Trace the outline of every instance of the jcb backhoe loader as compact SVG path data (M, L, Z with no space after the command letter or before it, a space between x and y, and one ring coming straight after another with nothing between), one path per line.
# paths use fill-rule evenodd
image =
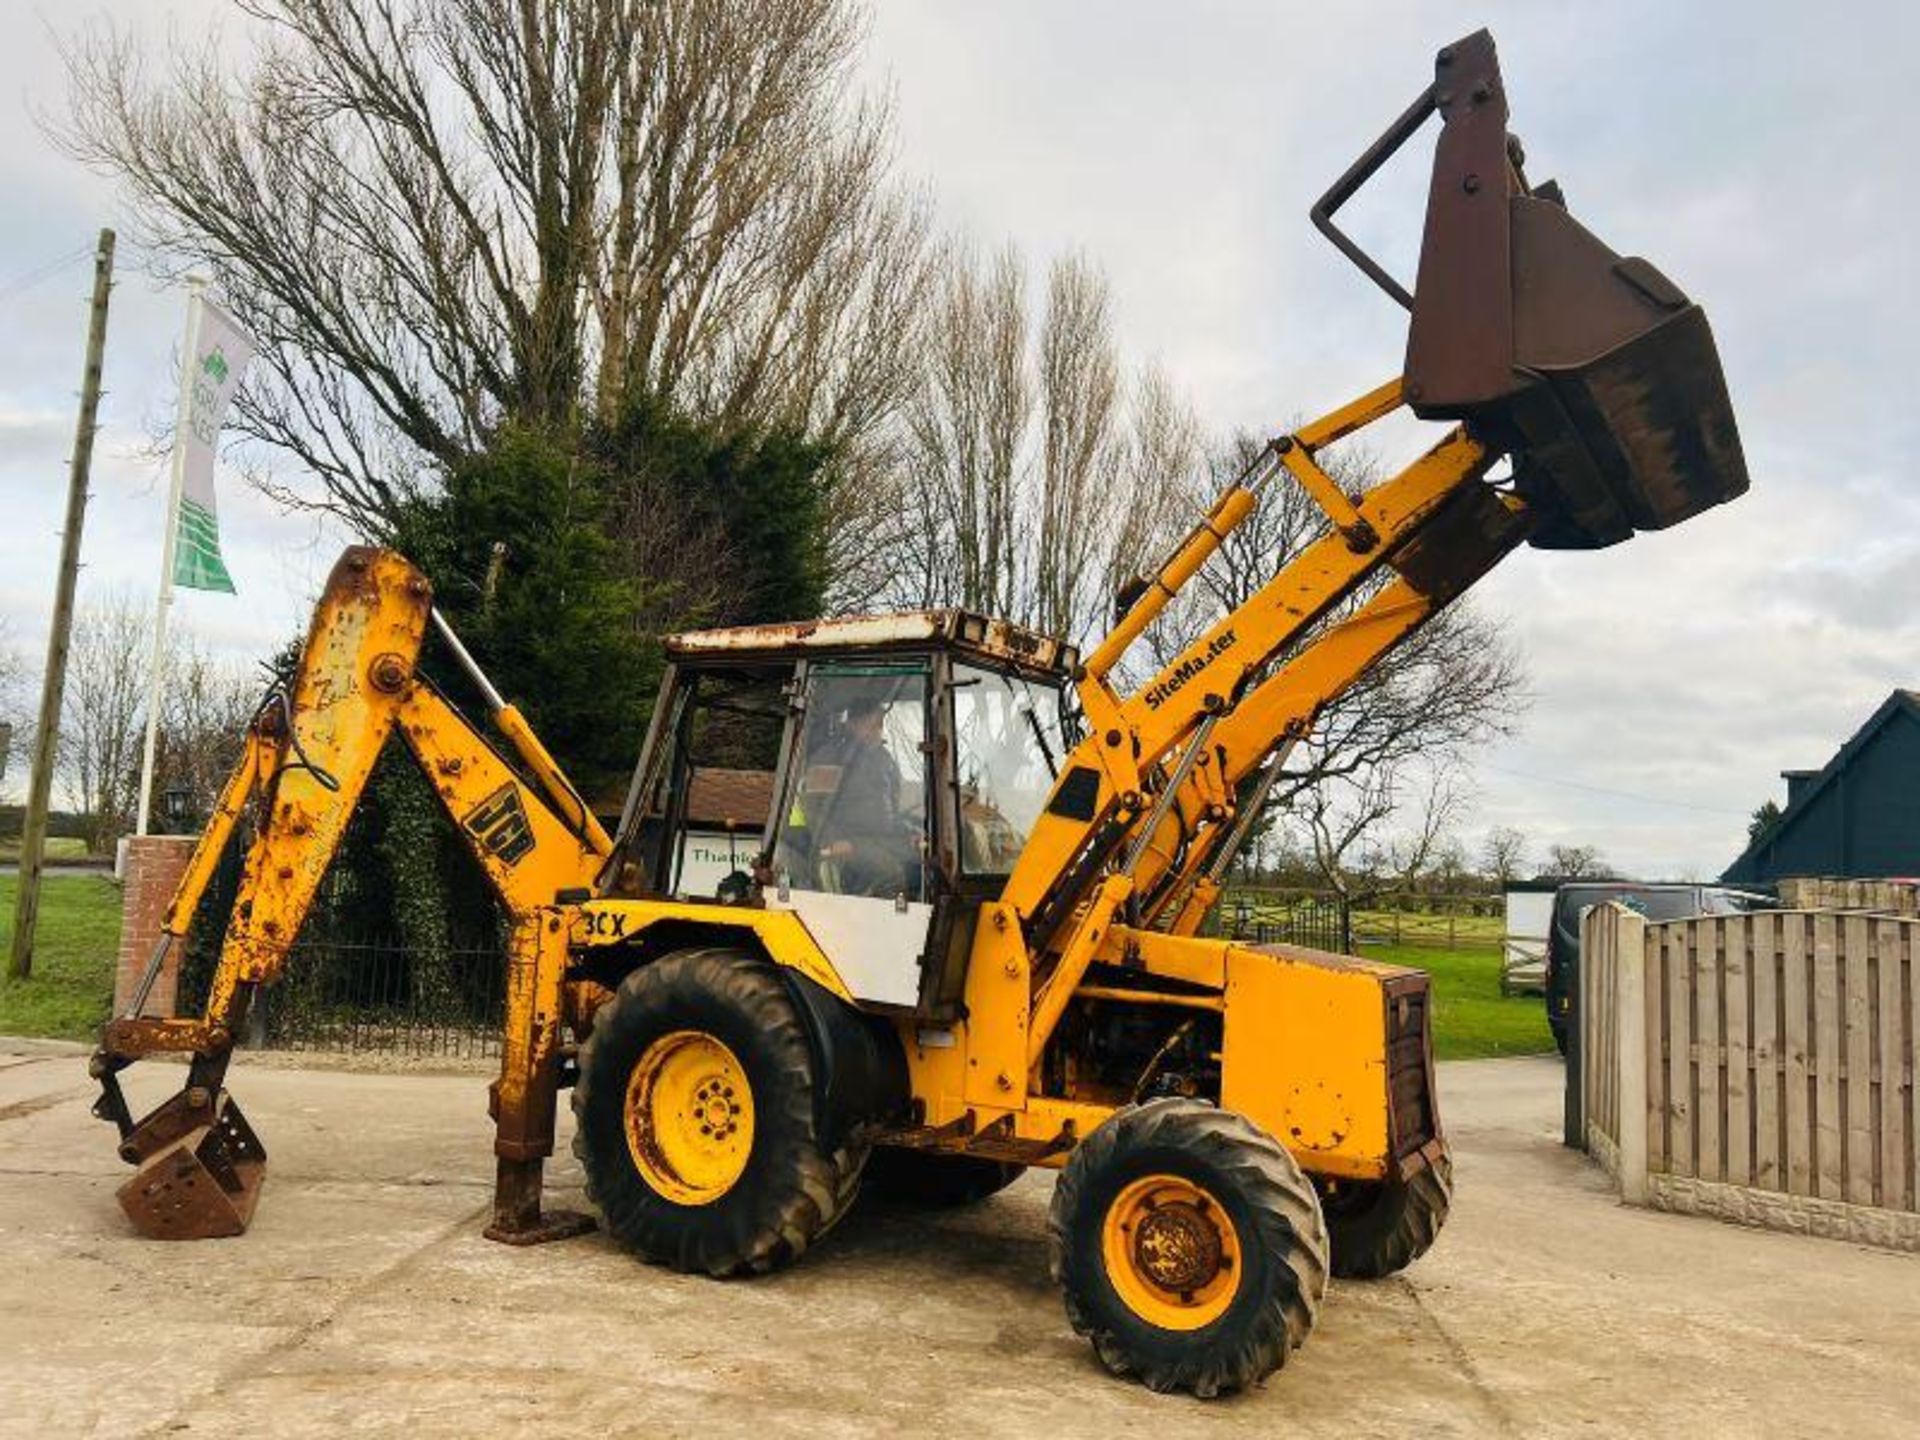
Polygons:
M1704 313L1646 261L1618 257L1572 219L1556 186L1527 183L1490 37L1480 32L1438 53L1434 82L1314 208L1315 223L1412 314L1402 376L1273 442L1150 577L1092 653L975 613L944 611L727 630L678 636L619 826L612 838L434 611L427 580L396 553L351 549L329 580L296 672L265 704L166 921L167 944L183 937L222 849L242 835L245 869L203 1018L113 1020L93 1066L133 1175L121 1200L141 1232L179 1237L237 1233L252 1213L265 1155L222 1084L249 997L278 977L378 751L396 733L428 774L511 918L504 1055L491 1095L499 1166L491 1238L521 1244L573 1233L590 1221L541 1208L559 1090L570 1087L588 1193L608 1233L649 1261L723 1277L789 1264L844 1214L865 1174L895 1193L948 1203L988 1194L1031 1165L1061 1170L1050 1213L1051 1262L1072 1322L1113 1371L1208 1396L1260 1380L1305 1339L1331 1274L1374 1277L1404 1267L1432 1243L1448 1212L1450 1165L1435 1104L1425 975L1349 957L1196 937L1202 919L1290 748L1366 669L1520 544L1591 549L1679 522L1745 491L1748 476ZM1298 483L1325 513L1327 530L1141 687L1121 693L1116 665L1274 483ZM1335 212L1430 115L1441 121L1416 287L1409 294L1335 226ZM1361 495L1344 494L1316 457L1403 407L1451 426L1421 457ZM690 795L721 780L759 796L751 864L713 872ZM418 673L433 626L484 694L503 754ZM127 1063L160 1050L192 1056L185 1089L135 1124L116 1079Z

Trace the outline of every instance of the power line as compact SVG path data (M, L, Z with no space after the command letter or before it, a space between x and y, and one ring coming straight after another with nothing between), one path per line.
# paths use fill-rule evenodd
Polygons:
M1710 814L1726 818L1747 818L1744 814L1720 807L1664 798L1561 778L1538 775L1480 761L1477 767L1537 783L1560 786L1598 795L1651 805Z
M89 243L30 269L13 279L0 284L0 301L8 300L31 289L56 274L79 263L93 252L94 246Z

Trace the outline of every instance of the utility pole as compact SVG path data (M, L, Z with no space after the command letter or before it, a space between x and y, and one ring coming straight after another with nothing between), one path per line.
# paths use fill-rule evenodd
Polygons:
M31 973L41 875L80 557L80 550L98 408L115 245L115 231L103 227L99 235L81 399L71 460L66 516L23 833L11 954L7 974L13 980L26 979Z

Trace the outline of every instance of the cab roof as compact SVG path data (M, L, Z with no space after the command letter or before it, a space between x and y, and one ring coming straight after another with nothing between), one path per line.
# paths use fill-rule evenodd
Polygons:
M808 659L902 651L948 650L964 658L1050 676L1069 677L1079 661L1077 649L1056 638L1004 621L961 609L936 609L867 616L854 616L687 632L667 637L664 647L673 660L714 659Z

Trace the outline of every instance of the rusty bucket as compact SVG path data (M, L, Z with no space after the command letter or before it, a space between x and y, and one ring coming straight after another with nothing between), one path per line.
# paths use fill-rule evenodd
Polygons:
M117 1193L120 1204L136 1230L147 1238L181 1240L229 1237L243 1233L251 1219L264 1178L266 1152L236 1103L222 1090L210 1101L190 1090L172 1098L141 1123L122 1145L121 1155L139 1168Z
M1403 382L1406 401L1421 418L1462 421L1513 458L1516 487L1538 519L1530 543L1546 548L1597 548L1684 521L1747 491L1748 475L1718 352L1703 310L1647 260L1619 255L1572 217L1557 183L1528 184L1521 144L1507 129L1507 98L1492 39L1482 30L1438 52L1434 83L1315 205L1313 220L1353 262L1412 312ZM1409 293L1332 223L1332 215L1428 118L1440 117L1415 291Z

